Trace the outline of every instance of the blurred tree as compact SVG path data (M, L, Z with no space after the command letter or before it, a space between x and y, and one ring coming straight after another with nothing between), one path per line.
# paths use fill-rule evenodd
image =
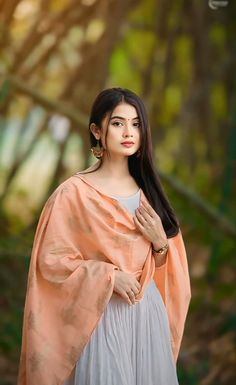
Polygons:
M0 342L0 384L15 384L27 270L34 231L44 201L59 183L78 170L86 167L93 161L89 154L88 116L92 101L101 89L112 86L121 86L133 89L144 99L150 118L156 162L166 189L178 213L186 241L192 278L193 298L178 368L181 385L225 385L234 383L236 358L235 343L236 298L235 273L235 226L236 208L234 203L235 189L236 128L235 111L235 65L236 47L235 2L228 2L227 6L212 10L207 1L161 0L40 0L0 0L0 194L0 253L1 269L0 278L4 285L2 304L4 312L0 322L1 329Z

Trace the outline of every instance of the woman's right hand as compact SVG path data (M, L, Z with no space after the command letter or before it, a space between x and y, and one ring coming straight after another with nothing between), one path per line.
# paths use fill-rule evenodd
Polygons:
M135 304L135 299L136 295L140 292L141 286L139 282L134 275L129 273L123 272L119 270L115 270L114 293L115 292L121 296L128 304Z

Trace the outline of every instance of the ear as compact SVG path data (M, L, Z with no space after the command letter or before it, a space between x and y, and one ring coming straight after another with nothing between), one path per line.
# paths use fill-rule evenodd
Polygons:
M91 123L90 126L90 130L93 134L98 141L101 137L101 130L95 123Z

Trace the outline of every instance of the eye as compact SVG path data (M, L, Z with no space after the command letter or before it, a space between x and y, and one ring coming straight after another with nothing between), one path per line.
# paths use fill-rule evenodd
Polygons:
M134 123L134 126L140 128L140 124L141 123L138 122Z
M121 122L116 121L116 122L111 123L115 126L119 126L124 124Z

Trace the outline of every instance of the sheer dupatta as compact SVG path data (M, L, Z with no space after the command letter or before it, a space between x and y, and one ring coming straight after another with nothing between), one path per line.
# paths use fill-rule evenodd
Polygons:
M100 191L75 174L59 186L47 201L41 214L35 236L30 264L24 314L22 345L18 385L31 385L35 384L52 385L62 385L69 376L100 318L113 292L114 282L114 272L116 268L132 273L139 279L142 287L137 301L142 300L145 288L156 272L150 244L135 227L131 214L115 200ZM181 331L176 341L176 333L173 334L173 346L179 346L188 305L186 299L189 288L188 272L185 267L180 278L184 281L181 287L174 284L167 276L178 274L170 257L166 266L159 271L159 277L155 275L168 310L169 319ZM178 234L175 240L170 240L170 254L186 267L186 256L179 240L182 235ZM174 298L178 301L173 305L171 292L177 288L182 294L175 293ZM141 190L141 199L146 200L145 196ZM177 314L173 316L175 309L179 309Z

